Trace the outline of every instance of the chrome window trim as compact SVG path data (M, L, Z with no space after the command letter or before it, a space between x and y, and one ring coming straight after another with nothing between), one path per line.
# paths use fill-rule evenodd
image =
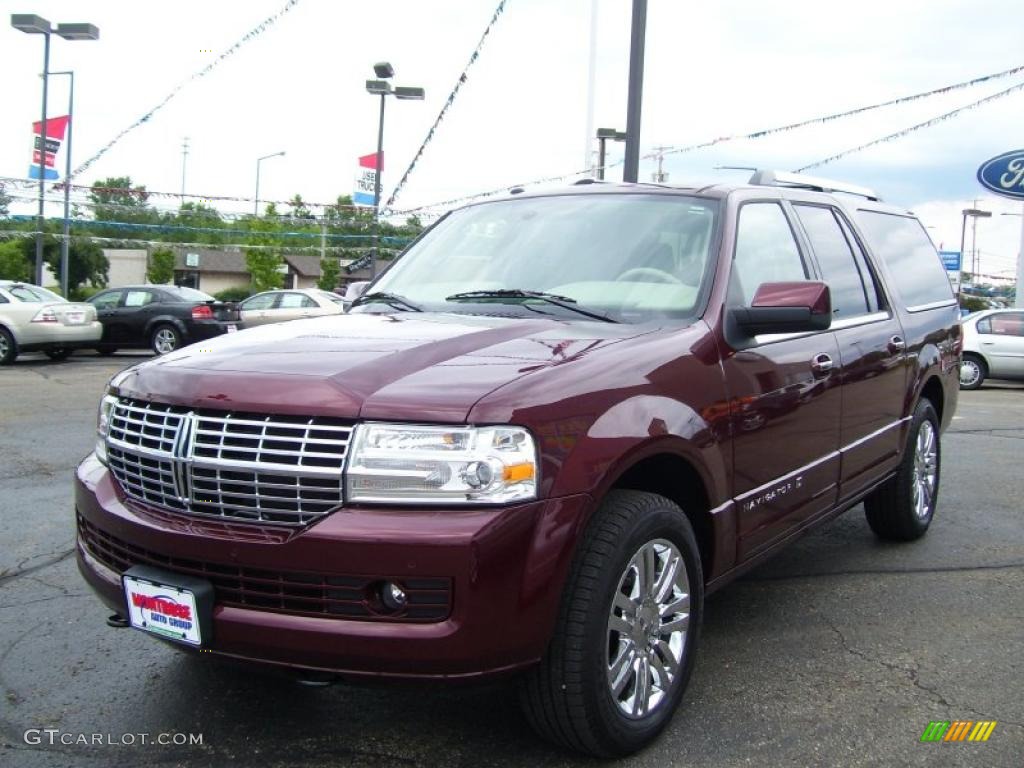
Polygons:
M888 312L882 311L866 314L847 318L834 322L830 326L829 330L841 330L862 325L885 321L891 319L892 315Z
M948 306L957 306L957 301L955 297L947 300L942 300L920 305L909 306L905 309L909 313L915 313Z

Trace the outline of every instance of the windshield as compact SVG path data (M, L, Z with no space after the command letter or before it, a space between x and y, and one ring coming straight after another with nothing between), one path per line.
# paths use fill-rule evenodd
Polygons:
M684 318L694 314L716 225L717 201L677 195L602 194L544 197L486 203L456 211L417 242L368 292L396 295L427 311L489 312L482 304L502 303L502 312L545 313L564 319L588 319L542 298L522 295L526 292L542 292L622 322L641 322L658 318ZM383 301L363 304L360 311L397 311L395 305Z
M38 286L24 285L13 285L7 287L7 291L16 299L23 302L30 303L45 302L43 303L60 302L66 301L58 295Z

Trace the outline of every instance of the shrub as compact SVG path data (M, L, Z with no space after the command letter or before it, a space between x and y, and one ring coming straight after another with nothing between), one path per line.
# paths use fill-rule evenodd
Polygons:
M242 301L255 293L250 285L245 287L234 287L223 290L214 294L214 298L220 301L233 302Z

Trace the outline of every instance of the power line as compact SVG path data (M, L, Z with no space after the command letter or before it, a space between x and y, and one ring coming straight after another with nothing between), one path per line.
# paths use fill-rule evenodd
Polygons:
M973 109L984 104L1007 96L1014 92L1024 89L1024 81L996 93L937 116L925 121L843 151L797 169L798 173L825 165L847 156L879 144L901 138L923 128L930 127L944 121L952 118L967 110Z

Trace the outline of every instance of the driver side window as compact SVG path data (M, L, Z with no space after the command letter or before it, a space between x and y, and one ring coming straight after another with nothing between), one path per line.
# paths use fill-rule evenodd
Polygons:
M730 291L745 306L750 306L758 287L763 283L772 282L804 281L808 279L808 272L799 252L793 232L781 207L776 203L747 203L739 209Z

